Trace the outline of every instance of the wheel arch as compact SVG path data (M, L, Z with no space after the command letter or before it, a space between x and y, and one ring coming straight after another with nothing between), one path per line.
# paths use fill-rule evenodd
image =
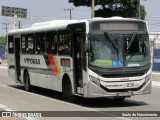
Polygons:
M75 84L71 81L71 77L66 73L63 75L62 82L62 93L67 82L68 80L71 84L72 88L72 92L74 95L74 85L72 84Z
M71 82L70 79L69 75L66 73L65 73L62 78L62 91L63 93L63 89L65 85L68 80Z

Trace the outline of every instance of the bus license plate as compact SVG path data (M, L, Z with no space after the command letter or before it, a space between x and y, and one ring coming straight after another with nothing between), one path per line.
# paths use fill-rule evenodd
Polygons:
M131 96L133 94L130 92L120 92L116 95L119 96Z

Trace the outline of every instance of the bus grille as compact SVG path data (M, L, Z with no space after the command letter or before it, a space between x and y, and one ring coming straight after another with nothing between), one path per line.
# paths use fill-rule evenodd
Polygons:
M122 73L120 74L102 74L101 76L105 78L113 78L126 77L131 77L142 76L146 73Z

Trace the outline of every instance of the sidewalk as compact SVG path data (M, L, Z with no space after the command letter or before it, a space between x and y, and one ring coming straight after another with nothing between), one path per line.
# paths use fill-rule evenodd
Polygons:
M2 61L0 65L0 68L5 69L7 69L7 64L8 66L7 59L6 59Z
M3 59L5 60L2 60L1 65L7 65L8 62L7 59Z

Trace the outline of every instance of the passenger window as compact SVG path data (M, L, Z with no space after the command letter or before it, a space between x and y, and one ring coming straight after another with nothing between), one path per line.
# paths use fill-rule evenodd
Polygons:
M57 32L55 32L51 31L53 32L47 32L46 35L46 44L47 54L56 54L57 52Z
M31 54L35 53L34 52L34 34L30 34L26 35L26 40L28 44L26 46L26 53Z
M36 49L35 53L38 54L44 54L45 52L45 33L44 32L40 33L36 33L35 37L36 35Z
M69 30L62 30L64 31L59 31L58 34L58 51L59 55L70 55L71 53L71 48L70 50L71 42L71 35Z
M8 36L8 52L10 53L14 53L14 41L13 36Z
M27 48L25 35L22 35L21 38L21 51L24 55L26 52L26 48Z

